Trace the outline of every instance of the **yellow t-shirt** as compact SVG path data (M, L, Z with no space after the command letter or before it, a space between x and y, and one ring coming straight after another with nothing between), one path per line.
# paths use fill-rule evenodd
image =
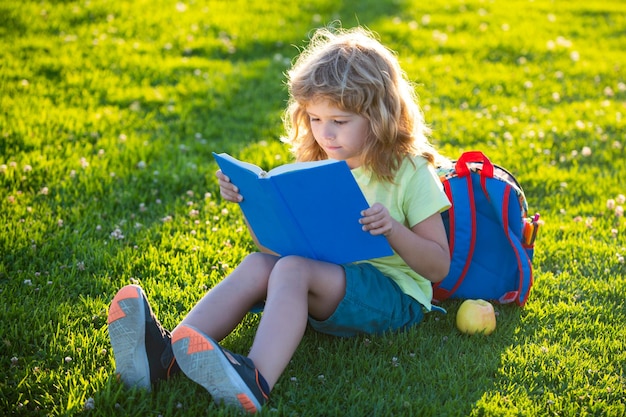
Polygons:
M443 190L443 186L433 167L421 155L410 158L405 158L392 183L380 181L368 171L360 167L351 171L370 205L377 202L382 204L387 208L394 219L409 228L424 220L434 214L445 210L450 207L450 203ZM432 289L432 283L417 273L408 266L396 252L391 256L373 259L365 261L375 266L385 275L394 280L406 294L410 295L424 306L426 310L431 311Z

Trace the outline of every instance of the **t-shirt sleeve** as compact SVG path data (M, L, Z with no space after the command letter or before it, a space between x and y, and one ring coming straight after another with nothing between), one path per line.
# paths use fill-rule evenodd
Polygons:
M443 186L434 168L424 160L418 157L418 163L416 160L416 168L409 177L408 181L404 182L404 209L409 227L412 227L436 213L443 212L451 206L450 202L443 189Z

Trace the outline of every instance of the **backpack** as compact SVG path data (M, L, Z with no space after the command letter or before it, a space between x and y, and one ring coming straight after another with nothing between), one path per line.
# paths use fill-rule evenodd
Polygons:
M523 190L511 173L493 163L480 151L470 151L462 154L453 167L439 168L439 175L451 204L450 208L442 214L450 248L451 262L449 273L442 281L433 285L433 301L438 302L449 298L472 299L482 298L503 304L515 302L522 307L526 302L533 282L532 261L539 217L537 213L532 219L527 217L527 203Z

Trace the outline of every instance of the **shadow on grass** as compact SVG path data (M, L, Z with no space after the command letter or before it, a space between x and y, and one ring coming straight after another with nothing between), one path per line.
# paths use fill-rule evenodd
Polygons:
M305 396L315 398L316 410L321 415L431 415L462 416L469 415L482 397L493 390L498 381L503 352L513 343L515 329L520 316L519 308L495 306L499 314L497 331L489 336L469 336L461 334L455 327L454 321L459 302L444 302L448 315L433 313L421 324L407 331L383 336L363 336L350 339L340 339L309 332L281 380L273 400L290 412L305 413L311 402Z

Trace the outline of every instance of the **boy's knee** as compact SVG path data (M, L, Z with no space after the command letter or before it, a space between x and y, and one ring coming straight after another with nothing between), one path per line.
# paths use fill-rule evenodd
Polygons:
M305 258L297 256L287 256L279 259L274 267L270 276L270 282L276 284L280 282L291 285L299 286L308 279L310 269L309 260Z
M271 270L276 263L278 258L276 256L264 253L258 252L254 252L247 255L242 262L242 264L244 263L252 265L256 268L262 269L266 269Z
M307 269L307 263L311 261L309 259L298 256L293 255L291 256L286 256L279 259L274 267L274 271L282 271L294 273L297 273L298 271Z

